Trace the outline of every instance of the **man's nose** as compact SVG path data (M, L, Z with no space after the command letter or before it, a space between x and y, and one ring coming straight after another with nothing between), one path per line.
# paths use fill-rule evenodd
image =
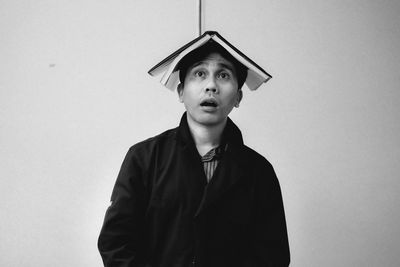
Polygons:
M218 93L218 87L216 83L215 78L210 78L209 81L206 86L205 89L206 92Z

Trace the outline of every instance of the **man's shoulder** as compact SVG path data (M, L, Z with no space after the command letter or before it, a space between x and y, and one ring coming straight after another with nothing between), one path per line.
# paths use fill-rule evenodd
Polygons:
M270 163L268 159L258 152L252 148L246 145L243 145L243 158L253 165L263 166L267 168L273 168L271 163Z
M161 133L146 139L135 144L130 147L129 151L132 152L140 153L144 152L148 152L163 144L170 143L170 142L175 140L176 135L178 128L178 127L170 129L169 129Z
M274 168L268 159L253 149L245 145L243 151L244 159L244 168L249 171L249 174L252 174L252 177L256 178L257 183L266 185L271 188L276 188L274 187L279 186L279 182Z

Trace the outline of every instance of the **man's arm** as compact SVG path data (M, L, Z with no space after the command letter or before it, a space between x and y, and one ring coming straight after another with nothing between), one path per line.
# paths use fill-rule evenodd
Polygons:
M257 184L255 193L257 202L255 222L253 235L254 253L254 262L245 266L258 267L285 267L289 266L290 260L290 255L285 216L280 186L277 178L272 166L268 163L266 168L262 168Z
M141 248L143 248L144 217L146 204L145 189L143 181L143 168L131 147L123 162L112 193L110 206L107 210L98 241L98 247L105 267L125 267L144 266L140 262L144 260Z

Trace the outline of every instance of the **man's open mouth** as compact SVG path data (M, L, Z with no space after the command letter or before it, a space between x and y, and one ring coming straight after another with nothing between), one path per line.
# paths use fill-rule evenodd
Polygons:
M216 107L218 106L216 101L213 99L209 99L202 101L200 104L201 106L206 107Z

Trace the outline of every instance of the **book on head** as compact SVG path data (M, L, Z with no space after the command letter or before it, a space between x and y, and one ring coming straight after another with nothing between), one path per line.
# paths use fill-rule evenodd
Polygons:
M255 90L263 83L267 82L272 76L254 62L220 35L217 31L206 31L205 33L186 44L167 57L148 71L149 74L153 76L163 75L160 82L169 89L174 90L179 83L179 70L177 70L177 66L182 59L184 57L189 53L205 44L211 40L215 41L218 44L223 47L226 51L247 68L247 77L245 83L250 90Z

